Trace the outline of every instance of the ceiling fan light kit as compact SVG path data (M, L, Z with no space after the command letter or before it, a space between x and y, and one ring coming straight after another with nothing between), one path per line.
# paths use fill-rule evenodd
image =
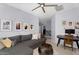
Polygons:
M56 11L59 11L63 9L63 5L47 5L44 3L37 3L40 5L38 6L31 11L33 11L41 7L44 13L45 13L45 11L44 7L55 7Z
M41 7L44 7L42 4Z

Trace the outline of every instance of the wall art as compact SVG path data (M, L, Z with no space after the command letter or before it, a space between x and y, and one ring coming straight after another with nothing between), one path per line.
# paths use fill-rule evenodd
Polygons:
M7 20L3 19L5 20L1 20L1 31L11 31L11 20Z

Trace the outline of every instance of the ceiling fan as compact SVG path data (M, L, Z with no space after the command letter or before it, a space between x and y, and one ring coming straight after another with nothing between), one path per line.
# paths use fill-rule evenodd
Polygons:
M37 3L40 5L38 6L31 11L33 11L41 7L44 13L46 12L44 7L55 7L56 11L59 11L63 9L63 5L47 5L44 3Z

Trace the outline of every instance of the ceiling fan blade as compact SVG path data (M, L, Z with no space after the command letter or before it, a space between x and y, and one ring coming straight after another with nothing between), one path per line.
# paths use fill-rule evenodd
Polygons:
M56 6L58 5L45 5L45 7L49 7Z
M64 9L63 5L61 5L56 7L55 6L56 11L60 11L60 10Z
M45 13L44 7L42 7L43 12Z
M43 6L45 6L45 3L43 3Z
M37 3L40 5L41 5L41 3Z
M38 8L42 6L39 6L35 8L31 11L33 11Z

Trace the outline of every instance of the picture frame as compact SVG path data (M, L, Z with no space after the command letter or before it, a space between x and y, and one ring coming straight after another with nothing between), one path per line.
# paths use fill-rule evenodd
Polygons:
M64 21L61 23L65 26L67 23L68 22Z
M18 30L22 30L22 22L16 21L15 24L15 29Z
M75 21L71 20L69 20L68 23L68 29L75 29Z
M29 25L31 26L31 29L33 29L33 25Z
M76 21L75 24L75 29L79 29L79 21Z
M28 28L28 24L24 23L23 24L22 28L23 26L23 30L27 30Z
M71 26L73 26L73 22L71 21L69 21L68 25Z
M11 20L6 19L2 19L1 22L1 31L11 31Z
M33 29L33 25L32 24L28 24L28 29L31 30Z
M63 19L63 23L64 29L75 29L75 21L69 20L64 21Z
M25 23L23 23L23 30L32 30L33 29L33 25Z

